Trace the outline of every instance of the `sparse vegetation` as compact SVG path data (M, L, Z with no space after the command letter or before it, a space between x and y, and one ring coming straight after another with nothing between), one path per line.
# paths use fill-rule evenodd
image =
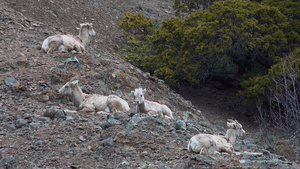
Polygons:
M263 123L268 122L278 129L285 132L290 136L299 130L300 110L299 98L300 96L299 88L300 88L299 78L300 68L299 70L300 62L300 48L297 48L292 54L284 58L279 58L276 64L275 64L269 69L268 74L264 75L265 76L258 75L243 82L242 86L246 89L248 98L246 101L252 100L254 99L257 105L259 111L257 116L259 121Z

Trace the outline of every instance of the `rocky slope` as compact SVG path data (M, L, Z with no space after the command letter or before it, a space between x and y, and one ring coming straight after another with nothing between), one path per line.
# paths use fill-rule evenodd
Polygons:
M56 54L49 56L40 51L40 45L44 38L55 33L73 32L75 35L76 30L68 31L77 26L77 22L88 21L95 21L97 14L89 16L92 12L84 9L88 13L86 18L71 19L71 13L68 14L65 20L60 18L60 10L54 11L51 5L64 8L66 12L82 5L79 1L74 1L75 5L67 9L66 1L25 1L14 1L2 1L0 3L0 101L0 168L161 168L294 168L298 165L287 160L282 156L275 155L266 150L259 149L252 138L247 135L243 140L237 143L236 149L239 153L235 155L221 154L204 156L188 152L186 148L188 140L194 135L200 132L205 133L224 134L224 130L220 130L213 125L203 116L202 112L194 107L192 103L173 91L160 80L145 73L111 54L109 49L113 43L122 41L115 36L120 36L120 32L114 27L99 26L96 30L98 35L86 54ZM73 105L68 98L57 95L56 91L71 78L76 75L80 77L80 84L85 93L116 94L128 101L131 108L130 112L118 112L111 115L105 115L96 113L82 114L77 113ZM136 87L146 87L148 91L146 97L150 100L155 100L167 105L174 111L175 121L168 121L136 113L133 98L127 94ZM111 1L111 3L100 6L109 7L101 16L119 9L118 14L126 10L119 1ZM121 1L131 7L142 6L140 10L148 12L146 7L139 4L134 4L135 1ZM44 12L50 16L44 20L32 19L38 16L45 16ZM95 8L98 1L87 1ZM40 9L32 4L44 2ZM160 1L148 1L154 6ZM155 11L148 10L149 15L155 15ZM29 6L22 10L21 5ZM109 20L97 23L106 24ZM109 31L112 30L111 34L103 35ZM109 19L117 15L109 15ZM54 16L48 14L52 11ZM71 26L69 20L74 22ZM114 3L117 8L112 8ZM248 152L258 152L253 154ZM11 8L15 8L18 12ZM75 13L72 17L76 17Z

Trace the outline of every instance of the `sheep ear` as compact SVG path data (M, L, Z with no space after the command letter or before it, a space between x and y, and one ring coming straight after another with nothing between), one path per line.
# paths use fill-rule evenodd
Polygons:
M235 120L236 124L241 124L236 120Z
M228 121L227 123L227 127L230 127L231 125Z
M73 85L74 85L78 84L78 80L75 80L71 82Z
M63 86L70 86L70 83L72 82L68 82Z
M145 89L141 92L143 92L143 94L145 94L147 90Z
M233 123L227 122L227 127L229 128L233 128L233 126L234 128Z
M132 96L134 96L134 91L131 91L129 95Z

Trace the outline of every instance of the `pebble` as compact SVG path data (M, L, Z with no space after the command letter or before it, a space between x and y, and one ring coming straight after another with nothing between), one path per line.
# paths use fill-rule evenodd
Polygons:
M38 140L35 144L37 146L44 144L43 143L43 141L42 140Z
M82 136L80 136L79 139L81 141L86 141L86 139Z
M5 84L10 87L19 87L20 86L20 82L14 78L13 77L9 77L5 79Z
M120 164L118 168L123 168L129 165L130 165L128 161L124 160L120 163Z
M39 121L45 122L46 121L50 121L52 120L48 117L39 117L38 120Z
M13 131L17 130L17 129L14 124L11 124L9 127L10 130Z
M64 140L59 138L55 140L58 142L60 143L58 144L62 144L64 141Z
M18 119L15 124L16 128L20 128L24 126L28 126L28 122L23 119Z
M17 161L15 157L11 156L7 156L7 157L2 158L0 161L1 164L6 166L10 166L11 167L17 164Z
M42 126L42 124L38 122L32 122L34 123L30 123L29 126L29 127L34 128L36 128Z
M175 129L178 130L183 130L181 129L186 130L186 125L185 121L181 120L179 120L175 122Z
M149 153L147 151L143 151L141 154L144 156L147 156Z
M159 169L171 169L169 166L165 165L161 165L160 164Z
M104 146L112 146L113 144L113 140L110 136L109 138L105 139L103 143Z

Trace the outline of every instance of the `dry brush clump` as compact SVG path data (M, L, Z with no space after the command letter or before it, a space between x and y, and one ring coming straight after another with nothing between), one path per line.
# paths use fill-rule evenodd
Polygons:
M267 104L262 102L257 102L258 114L259 115L257 118L262 124L267 122L272 124L276 128L280 130L285 132L287 136L300 138L298 132L299 134L300 122L300 104L299 100L300 96L300 93L299 71L297 67L295 67L295 60L289 58L285 60L274 66L270 74L271 83L268 87L266 91L266 100Z

